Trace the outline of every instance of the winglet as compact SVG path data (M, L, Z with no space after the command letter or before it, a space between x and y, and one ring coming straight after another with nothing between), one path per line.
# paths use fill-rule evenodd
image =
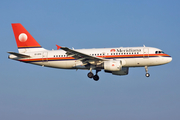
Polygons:
M62 46L56 45L57 46L57 50L59 50L61 47Z

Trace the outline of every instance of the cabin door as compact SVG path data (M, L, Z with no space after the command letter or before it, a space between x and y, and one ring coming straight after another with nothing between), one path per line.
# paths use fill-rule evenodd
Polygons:
M48 62L48 52L43 52L42 55L42 62Z
M143 48L143 58L149 58L149 49L147 48Z

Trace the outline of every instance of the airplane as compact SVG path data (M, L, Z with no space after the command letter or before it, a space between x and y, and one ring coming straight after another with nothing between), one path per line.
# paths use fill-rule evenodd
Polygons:
M114 75L128 75L129 69L131 67L144 67L146 72L145 76L148 77L151 75L148 72L148 67L152 66L156 66L166 64L172 61L172 57L169 55L165 53L160 49L152 47L146 47L145 45L142 47L127 47L109 48L77 49L72 48L64 47L57 45L57 50L48 50L43 48L31 35L20 23L11 23L17 45L19 53L13 52L7 52L10 54L7 58L22 62L48 67L63 69L74 69L79 70L77 69L89 70L90 72L86 75L90 78L92 78L96 81L100 80L99 79L98 72L102 71L103 70L108 73L112 73ZM95 75L91 70L96 70Z

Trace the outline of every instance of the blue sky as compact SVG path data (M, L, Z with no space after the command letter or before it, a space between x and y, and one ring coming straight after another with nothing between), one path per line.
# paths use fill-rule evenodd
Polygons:
M50 1L36 0L26 1L18 0L14 1L2 0L0 6L0 13L1 17L0 32L1 45L0 50L1 57L0 74L0 119L5 120L10 120L14 119L23 120L37 120L41 119L45 120L60 119L73 120L80 119L93 120L91 119L106 120L112 119L117 120L121 119L128 120L150 120L154 119L159 120L179 120L180 116L180 91L179 62L179 58L180 18L180 2L176 0L171 1L167 0L115 0L111 1L105 0L88 0L84 1L80 0L75 1L73 0L58 0ZM125 76L115 76L102 71L99 73L100 81L96 82L86 77L89 71L77 70L65 70L42 67L13 61L8 59L7 51L13 51L17 52L17 48L11 26L11 23L21 23L42 46L47 49L56 49L56 44L63 46L78 48L126 47L141 46L145 45L159 48L173 57L173 61L168 64L149 68L150 77L146 79L144 68L130 68L129 75Z

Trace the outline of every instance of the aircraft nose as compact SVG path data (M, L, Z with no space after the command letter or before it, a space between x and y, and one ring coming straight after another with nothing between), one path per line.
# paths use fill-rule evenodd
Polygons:
M172 57L167 57L166 59L167 63L171 62L172 61Z

